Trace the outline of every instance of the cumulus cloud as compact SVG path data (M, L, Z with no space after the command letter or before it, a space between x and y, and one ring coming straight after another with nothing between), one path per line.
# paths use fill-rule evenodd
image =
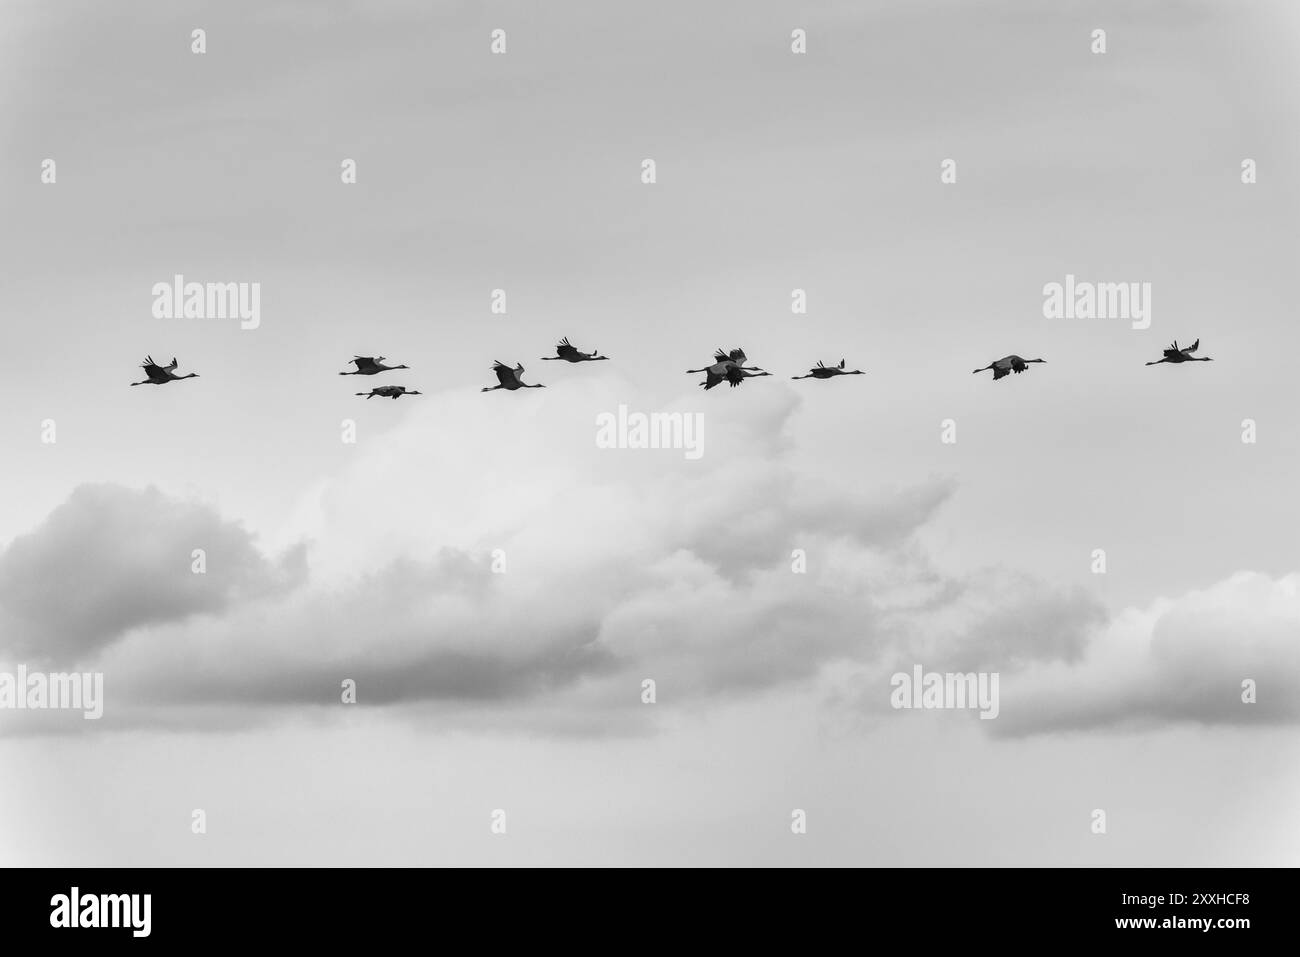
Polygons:
M944 503L952 488L943 481L896 495L830 485L802 474L781 433L798 402L791 394L752 394L742 406L730 396L707 396L704 458L692 462L675 450L599 449L594 442L596 413L617 408L622 383L606 376L547 396L438 396L359 450L353 465L313 492L286 535L311 537L314 588L290 601L251 602L221 620L139 634L109 660L135 696L171 701L223 701L270 704L337 702L340 678L355 678L361 698L373 704L433 702L503 706L558 697L598 727L610 712L637 702L641 679L652 677L677 701L752 692L808 679L828 660L875 655L883 639L868 576ZM828 557L833 550L851 551L863 560L855 588L838 587L848 569ZM813 554L808 574L791 573L794 549Z
M313 487L274 538L286 543L310 541L310 581L301 544L268 559L250 534L205 506L109 486L85 487L0 557L0 602L6 625L2 650L91 663L105 674L110 696L100 728L118 723L238 725L338 706L342 679L355 680L360 704L433 711L440 719L594 733L645 727L639 683L654 678L660 700L694 707L784 687L835 688L829 700L876 713L887 710L889 674L918 662L939 671L1002 672L1002 716L980 725L996 735L1111 724L1127 719L1294 720L1294 699L1296 584L1242 578L1180 601L1110 619L1086 592L1051 590L1028 575L994 569L959 577L938 570L915 537L955 491L940 479L901 489L872 489L858 478L831 479L786 437L800 400L790 388L698 395L666 404L663 410L704 413L705 454L691 461L678 450L601 449L595 445L596 415L615 410L630 389L615 373L573 379L566 388L515 395L435 394L417 406L361 406L353 462ZM1262 703L1250 715L1234 704L1241 677L1259 677ZM191 575L188 555L195 546L208 549L208 575ZM1279 669L1289 664L1293 678L1278 685Z
M238 526L152 491L81 489L37 531L13 544L0 563L7 613L22 615L43 649L74 653L103 670L120 705L211 712L211 705L269 709L338 704L341 679L354 678L361 702L490 709L527 723L520 705L530 702L576 727L602 728L610 713L638 702L641 679L651 677L676 702L743 694L808 680L827 662L873 657L888 642L882 610L906 583L895 580L913 532L931 518L953 491L942 480L899 492L817 479L802 471L784 430L800 401L790 389L690 396L665 410L704 413L705 455L692 461L679 450L601 449L595 443L597 414L616 410L629 388L616 374L575 379L566 389L515 395L443 394L406 409L359 407L359 441L352 464L312 488L278 537L286 542L310 539L311 582L295 589L294 562L266 560ZM92 600L69 610L48 600L81 579ZM56 569L62 585L41 599L22 597L25 585ZM204 541L209 550L208 578L189 574L188 551ZM806 575L790 570L796 549L808 556ZM8 642L7 651L31 650L36 644Z
M199 613L217 614L237 604L293 587L305 576L305 553L298 547L274 563L261 555L247 531L223 519L210 506L173 499L155 489L133 490L111 485L81 485L32 532L15 538L0 556L0 652L58 663L82 657L116 640L133 628L182 620ZM192 573L193 550L205 551L206 574Z
M956 578L939 578L933 600L898 610L898 629L907 634L906 651L918 661L942 662L946 671L1014 671L1040 661L1075 661L1082 656L1096 630L1107 622L1105 608L1081 588L1053 589L1028 574L1004 569L984 569Z
M1300 574L1275 578L1255 572L1244 572L1173 600L1161 599L1145 609L1129 609L1098 629L1080 661L1041 662L1003 683L1003 716L987 723L994 734L1014 735L1108 727L1131 727L1176 721L1215 724L1294 723L1300 716ZM1243 682L1249 679L1256 683L1257 702L1243 703Z
M1207 588L1110 615L1081 591L1048 590L1029 576L990 569L960 580L935 579L928 595L922 589L891 624L899 639L886 656L868 666L840 669L831 677L829 701L874 716L904 715L889 707L890 679L895 672L910 673L915 665L937 673L997 672L1000 676L1000 712L996 720L979 722L980 730L997 737L1020 737L1044 733L1131 728L1190 722L1208 725L1275 724L1300 722L1300 573L1279 578L1243 571ZM1243 683L1249 679L1256 685L1256 703L1243 702Z

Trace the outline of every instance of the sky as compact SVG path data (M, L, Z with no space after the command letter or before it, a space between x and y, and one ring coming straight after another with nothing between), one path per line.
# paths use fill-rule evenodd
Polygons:
M139 2L116 7L0 0L0 313L11 360L0 410L0 667L103 672L105 716L0 710L0 862L33 865L1282 865L1300 861L1300 644L1296 397L1288 358L1300 345L1288 302L1297 245L1296 9L1284 3L693 3ZM892 709L890 675L913 668L1000 674L1000 714ZM1152 284L1151 321L1045 318L1042 287L1066 278ZM261 283L261 321L154 317L152 287L179 273L194 281ZM595 419L620 408L702 415L705 454L596 446ZM685 372L738 345L772 376L706 392ZM147 354L200 378L131 389ZM547 389L482 393L499 358ZM1199 341L1214 362L1146 367L1171 343ZM351 356L383 354L409 371L338 379ZM1011 353L1047 361L1000 381L970 371ZM562 335L609 363L541 362ZM817 362L843 359L859 378L790 381ZM353 395L380 383L421 390L396 402Z

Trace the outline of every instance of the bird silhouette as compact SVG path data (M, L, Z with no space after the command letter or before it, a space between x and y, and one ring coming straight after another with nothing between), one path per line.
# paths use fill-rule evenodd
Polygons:
M698 370L686 370L687 374L712 373L720 376L725 375L726 369L734 365L742 366L747 361L747 357L742 348L732 349L729 353L719 349L715 351L713 364Z
M748 358L742 349L736 348L727 353L720 349L715 352L714 363L699 370L687 370L687 374L706 373L706 380L701 384L707 391L723 381L729 381L728 377L731 369L739 369L750 372L768 374L763 372L759 367L749 367L744 365ZM739 376L736 382L731 382L733 386L748 376Z
M753 371L747 367L737 366L732 366L727 371L725 378L730 387L734 388L742 383L746 378L755 377L770 376L771 373L761 370Z
M375 357L363 357L357 356L350 362L356 366L356 371L340 372L339 375L373 375L385 371L410 368L405 365L386 366L381 364L386 357L381 356Z
M1192 361L1213 361L1211 357L1195 357L1191 355L1199 349L1199 338L1190 346L1180 349L1175 339L1170 348L1164 349L1162 359L1144 363L1150 365L1165 363L1177 364Z
M495 386L481 388L482 392L491 391L501 389L512 391L522 388L542 388L546 386L539 384L528 385L521 382L520 377L525 370L520 363L513 369L499 361L494 360L492 370L497 376L499 384Z
M992 369L994 373L994 381L1004 377L1013 372L1017 374L1025 372L1029 363L1045 363L1044 359L1024 359L1016 355L1009 355L992 363L988 366L972 371L976 373Z
M137 382L130 383L131 386L146 384L165 384L169 382L198 376L197 372L181 376L173 374L178 364L175 356L167 367L160 366L148 355L145 361L141 366L145 371L148 379Z
M838 366L827 367L820 361L807 375L791 377L794 379L805 379L809 378L826 379L842 375L866 374L859 370L845 371L846 362L843 358Z
M609 357L598 355L596 349L589 353L583 353L570 344L566 336L560 340L556 347L557 354L553 356L541 357L546 361L562 360L573 363L588 361L608 360Z
M373 388L369 393L363 392L355 394L359 396L364 396L368 399L376 396L390 398L395 400L404 395L420 395L420 391L408 390L403 386L396 386L388 385Z

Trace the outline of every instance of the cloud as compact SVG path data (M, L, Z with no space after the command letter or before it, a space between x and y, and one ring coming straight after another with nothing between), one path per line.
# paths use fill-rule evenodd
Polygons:
M341 681L355 680L360 704L434 715L438 721L602 734L646 730L640 682L653 678L660 701L693 708L800 686L860 712L888 715L888 675L917 663L938 671L990 670L1002 673L1002 715L980 726L1001 736L1144 721L1296 720L1296 680L1296 580L1243 576L1185 598L1110 618L1087 592L1049 589L1032 576L996 568L960 577L937 569L915 536L956 491L946 480L886 490L807 474L787 428L802 406L788 386L689 396L646 411L703 412L706 454L692 462L676 450L601 449L594 442L597 414L615 410L631 390L619 374L570 374L566 388L514 395L430 393L420 405L361 407L352 462L311 489L274 537L293 546L278 560L265 557L250 534L205 506L111 486L82 486L40 526L0 554L0 607L7 618L3 650L87 663L105 672L108 701L100 727L185 724L243 726L294 715L339 713ZM1242 677L1260 681L1260 705L1237 705ZM208 549L208 575L190 574L190 550Z
M223 520L207 505L175 500L153 488L137 491L111 485L82 485L33 532L15 538L0 556L0 652L57 662L83 658L134 628L180 621L198 614L218 614L236 604L294 587L305 575L304 549L289 550L277 563L263 558L244 528ZM193 550L206 552L206 575L192 572Z
M489 708L506 722L526 724L545 711L555 723L597 732L639 703L640 681L654 677L665 698L701 702L807 681L827 662L873 657L889 640L882 611L903 584L885 570L903 566L911 534L933 516L953 490L942 480L899 492L824 481L805 474L785 431L800 402L789 388L698 394L666 404L666 411L704 412L705 455L692 462L678 450L601 449L595 445L596 415L626 401L629 385L617 375L573 376L566 389L515 395L430 394L421 405L360 409L355 457L339 474L314 486L277 538L310 542L311 583L301 584L300 550L277 562L264 558L241 527L159 493L102 486L81 488L36 531L14 543L0 561L0 595L7 613L24 619L26 640L6 644L7 652L40 650L95 661L110 688L103 727L113 726L114 705L142 721L149 709L189 709L209 721L213 706L272 711L338 704L342 678L357 680L359 701L369 705L425 705L480 714ZM208 576L190 575L190 549L208 547ZM86 599L62 606L51 600L76 586ZM790 570L796 548L809 555L806 575ZM44 581L43 596L26 591Z
M1000 676L1000 713L996 720L978 722L982 731L999 738L1102 729L1120 730L1189 722L1207 725L1279 724L1300 722L1300 582L1300 573L1276 578L1253 572L1240 572L1205 589L1109 615L1084 592L1047 589L1032 577L1002 570L986 570L963 579L934 578L928 590L921 586L883 625L898 639L878 662L838 670L831 676L828 702L875 718L914 718L890 708L890 675L920 665L931 673L997 672ZM1257 684L1257 702L1247 705L1241 698L1246 678Z
M982 569L958 578L938 578L939 592L922 606L902 608L898 628L907 634L906 653L943 663L944 671L1014 671L1042 661L1078 661L1096 632L1108 621L1104 607L1083 589L1053 589L1029 574L1005 569ZM899 662L910 668L913 661Z
M1207 588L1193 591L1173 600L1161 599L1145 609L1128 609L1097 630L1080 660L1040 663L1003 682L1003 712L997 721L984 722L994 734L1015 735L1109 727L1122 728L1177 722L1226 725L1296 723L1300 715L1300 573L1277 578L1254 572L1240 572ZM1241 701L1246 678L1257 684L1257 703Z

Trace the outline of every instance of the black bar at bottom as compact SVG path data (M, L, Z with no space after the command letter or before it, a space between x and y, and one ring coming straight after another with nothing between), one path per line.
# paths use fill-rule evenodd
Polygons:
M676 947L705 936L730 944L750 940L770 947L787 941L801 948L842 937L853 947L898 940L924 944L1098 940L1183 945L1199 939L1221 946L1286 937L1295 872L1280 869L985 869L969 869L589 870L297 869L0 869L0 923L6 943L114 945L292 943L297 951L311 945L386 944L414 939L458 949L466 943L588 943L605 949L639 945Z

